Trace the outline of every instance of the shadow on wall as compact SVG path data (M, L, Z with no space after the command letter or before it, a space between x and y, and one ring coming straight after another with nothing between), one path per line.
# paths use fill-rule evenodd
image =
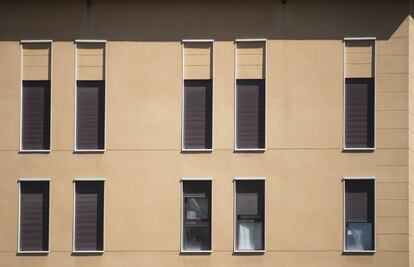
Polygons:
M0 40L43 39L63 40L86 39L101 39L125 41L175 41L187 38L213 38L217 40L232 40L236 38L251 38L264 37L270 39L341 39L347 36L375 36L379 39L389 39L409 14L408 0L313 0L288 0L284 5L282 0L129 0L122 1L108 0L91 0L88 6L88 0L42 0L38 1L18 0L11 3L0 2Z

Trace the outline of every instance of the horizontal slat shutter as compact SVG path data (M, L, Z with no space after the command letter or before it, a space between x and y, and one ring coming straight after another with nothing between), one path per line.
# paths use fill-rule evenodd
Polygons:
M186 80L184 88L184 147L187 149L212 149L212 80Z
M265 80L237 80L237 148L248 149L265 148Z
M20 199L20 225L20 251L48 251L49 221L49 182L38 181L34 182L26 182L21 181L20 188L21 192Z
M370 148L374 147L374 112L375 114L374 105L375 100L374 91L374 82L373 78L347 78L345 82L346 83L345 108L346 115L345 116L345 142L347 148Z
M236 48L236 60L237 64L236 68L236 79L265 79L265 42L238 42Z
M103 208L104 200L104 182L100 181L78 181L76 184L76 196L75 245L75 250L80 251L103 251L103 226L104 206Z
M105 80L105 43L78 43L77 46L77 80Z
M51 59L50 55L51 47L51 43L30 43L26 44L23 44L23 76L23 80L50 80L50 65Z
M184 43L184 79L188 80L212 79L212 43L208 42L199 42L201 43L193 42Z
M50 81L23 81L22 96L22 148L25 150L46 150L50 149Z
M77 84L77 149L104 149L105 109L105 81L78 81Z
M355 40L357 41L351 40L353 41L345 41L345 78L370 78L375 76L375 56L374 45L375 41L371 40Z

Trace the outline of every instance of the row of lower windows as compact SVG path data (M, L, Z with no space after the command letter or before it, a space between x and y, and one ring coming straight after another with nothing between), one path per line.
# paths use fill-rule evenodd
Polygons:
M370 178L346 178L344 182L344 252L375 252L375 180ZM234 214L234 252L265 252L265 179L236 179L234 186L234 201L235 205ZM49 252L49 232L50 184L49 180L39 180L21 179L20 183L19 214L19 230L18 249L19 253ZM200 179L194 180L182 179L182 192L181 223L182 227L181 252L210 252L212 248L212 181ZM74 185L74 225L73 252L104 252L104 180L75 180Z
M235 49L235 150L266 150L266 41L249 41L237 40ZM344 51L345 55L344 68L344 149L374 149L375 142L375 40L345 40ZM213 41L203 42L185 41L183 45L183 92L182 151L198 150L213 150L213 144ZM76 44L76 66L75 151L105 151L105 143L106 47L105 43L89 43L81 42ZM23 65L22 73L21 151L49 151L51 130L51 44L22 44Z

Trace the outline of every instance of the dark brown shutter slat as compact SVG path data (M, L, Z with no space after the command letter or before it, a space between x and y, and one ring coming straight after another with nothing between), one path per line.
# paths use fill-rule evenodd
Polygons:
M237 132L236 136L237 140L237 147L243 149L265 148L265 80L237 80Z
M22 110L22 148L25 150L46 150L50 149L50 81L23 81Z
M345 142L347 148L374 148L374 116L375 112L374 107L375 96L374 89L374 78L347 78L345 82L346 84L346 92L345 96L346 100L345 115Z
M104 183L100 181L95 182L83 181L81 182L76 182L76 203L75 236L75 249L78 251L103 251L103 223Z
M186 80L184 84L184 148L189 149L212 149L212 80Z
M105 108L105 81L78 81L77 84L77 149L104 149Z
M48 251L49 220L49 182L24 182L22 181L20 185L21 189L20 218L20 251Z

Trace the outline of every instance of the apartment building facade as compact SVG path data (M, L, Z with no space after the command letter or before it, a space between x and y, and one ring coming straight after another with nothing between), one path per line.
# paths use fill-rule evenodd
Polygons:
M399 267L414 266L413 237L413 142L414 26L411 0L350 1L340 0L180 1L44 0L46 1L0 1L0 266L319 266L362 266Z

